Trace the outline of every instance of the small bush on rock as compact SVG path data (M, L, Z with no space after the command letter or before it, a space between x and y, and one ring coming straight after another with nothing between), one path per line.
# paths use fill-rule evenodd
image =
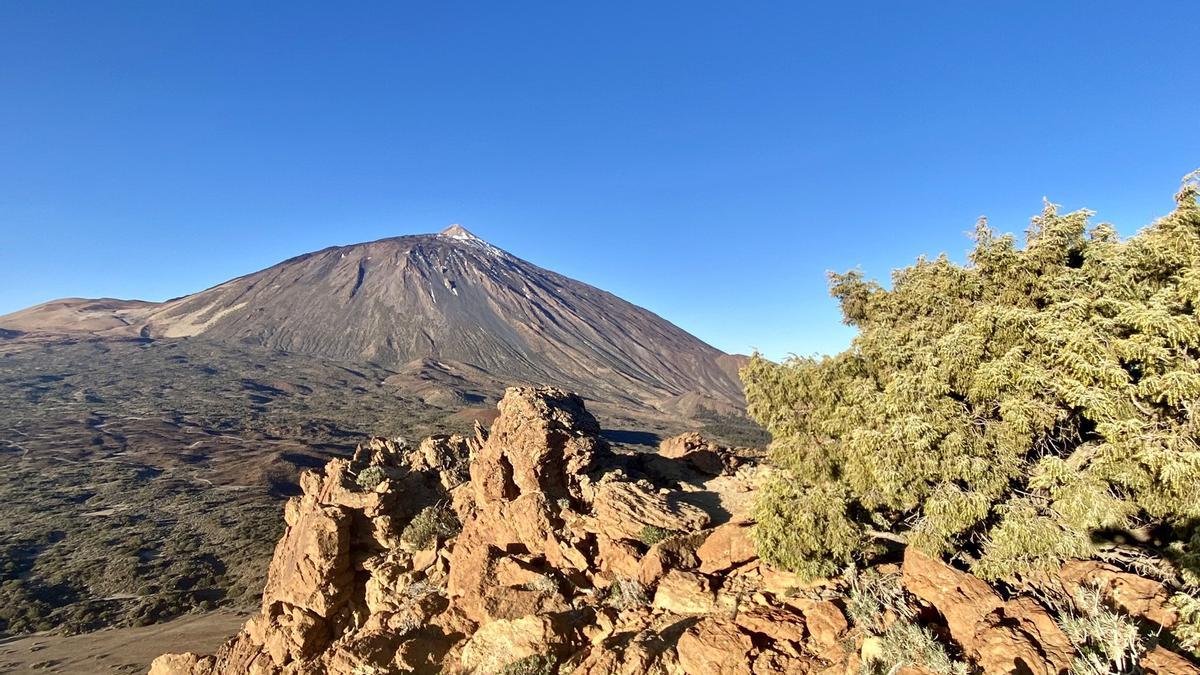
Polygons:
M1171 604L1178 613L1179 617L1178 623L1173 629L1174 636L1178 641L1180 647L1189 652L1196 658L1200 658L1200 598L1184 593L1176 593L1171 600Z
M499 671L499 675L557 675L557 661L552 655L533 655L513 662L505 666Z
M967 664L952 658L930 630L909 620L897 620L880 637L879 657L864 663L861 671L863 675L890 675L905 667L916 667L938 675L968 675L969 671Z
M639 532L639 540L644 544L648 546L652 546L677 534L677 532L652 525L647 525Z
M387 478L387 474L382 467L375 465L367 467L358 473L355 479L356 484L365 490L373 490Z
M915 618L916 613L910 604L901 585L901 580L899 574L882 574L873 569L869 569L860 574L855 568L850 568L846 576L849 588L846 610L851 623L860 631L867 635L881 635L886 631L885 617L890 616L896 619L909 620Z
M415 516L401 533L401 540L417 549L426 549L433 545L437 540L447 538L456 534L462 529L455 512L444 503L424 508Z
M606 605L619 610L648 604L649 597L645 587L636 580L617 577L605 592L604 601Z
M1174 532L1176 560L1198 559L1190 536L1200 518L1200 417L1200 239L1199 174L1192 175L1178 194L1176 210L1126 241L1109 225L1090 226L1088 211L1061 214L1049 203L1029 228L1023 248L980 223L969 265L958 265L943 256L895 272L889 289L854 272L831 277L846 322L859 330L850 349L833 357L792 358L778 365L756 355L742 371L750 414L771 432L775 478L758 498L755 537L763 559L806 575L829 575L851 561L872 558L888 540L910 543L931 554L961 553L981 578L996 579L1055 566L1065 559L1092 555L1092 533L1155 528Z

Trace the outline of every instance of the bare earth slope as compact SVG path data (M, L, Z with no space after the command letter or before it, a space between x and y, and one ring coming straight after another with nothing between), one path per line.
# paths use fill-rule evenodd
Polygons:
M472 368L504 382L558 382L602 400L673 408L678 400L724 410L741 403L740 388L724 354L660 317L604 291L530 264L477 238L457 225L438 234L407 236L327 249L300 256L201 292L161 304L71 300L57 301L0 318L0 328L19 331L76 331L160 338L194 337L314 355L349 362L371 363L402 372L435 362Z

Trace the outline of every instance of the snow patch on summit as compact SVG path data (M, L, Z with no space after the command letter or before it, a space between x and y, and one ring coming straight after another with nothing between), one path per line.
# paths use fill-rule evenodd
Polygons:
M480 248L488 253L498 257L504 256L505 252L481 239L473 234L465 228L458 224L453 224L448 227L437 234L437 238L449 239Z

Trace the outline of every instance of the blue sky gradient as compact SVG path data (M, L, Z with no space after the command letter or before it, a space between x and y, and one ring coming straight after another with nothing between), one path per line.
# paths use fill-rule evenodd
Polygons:
M759 349L771 357L840 350L851 337L827 291L825 272L854 267L880 279L924 253L963 257L975 218L986 214L999 230L1022 231L1045 196L1069 209L1087 207L1128 235L1170 209L1180 176L1200 166L1200 26L1193 3L1040 2L898 3L743 3L693 2L620 3L8 2L0 10L0 314L64 295L169 299L325 246L440 229L456 221L509 252L642 304L727 352Z

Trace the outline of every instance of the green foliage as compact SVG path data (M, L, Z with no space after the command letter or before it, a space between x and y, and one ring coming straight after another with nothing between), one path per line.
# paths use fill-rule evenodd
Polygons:
M417 549L426 549L434 544L439 539L447 538L455 535L461 530L461 526L454 511L444 504L437 504L423 509L414 517L401 533L401 540Z
M1180 647L1188 651L1195 657L1200 658L1200 599L1192 595L1183 593L1177 593L1171 599L1171 604L1178 613L1179 619L1172 632Z
M373 490L387 478L387 474L382 467L375 465L371 465L359 472L355 479L357 485L365 490Z
M557 660L551 655L532 655L510 663L498 671L498 675L555 675L557 671Z
M1091 532L1166 525L1186 539L1200 517L1200 451L1195 410L1200 399L1200 214L1196 174L1186 179L1174 212L1125 241L1108 225L1089 226L1086 210L1062 215L1049 203L1029 228L1023 249L1011 235L998 236L981 220L969 264L957 265L944 256L895 271L890 289L853 272L832 275L832 293L840 302L845 321L859 330L850 349L834 356L790 359L779 365L756 356L742 371L751 416L771 432L776 475L757 503L756 541L765 560L805 574L826 576L852 560L872 557L881 538L904 539L932 554L964 551L980 576L994 579L1091 553ZM1195 545L1175 552L1195 557Z
M678 534L678 532L651 525L645 525L639 533L639 540L648 546L652 546L662 541Z

